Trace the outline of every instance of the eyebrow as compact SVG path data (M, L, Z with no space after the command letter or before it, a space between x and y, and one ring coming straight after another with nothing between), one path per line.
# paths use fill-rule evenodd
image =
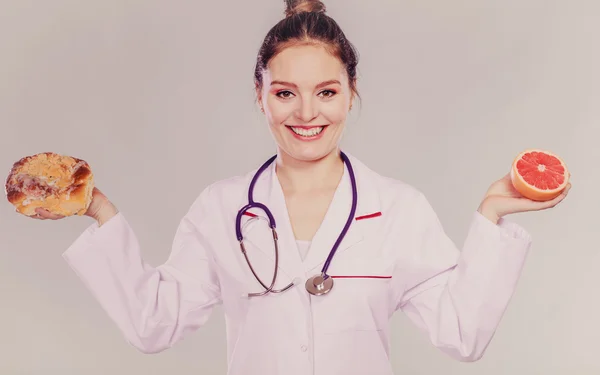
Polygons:
M328 80L320 83L315 87L320 88L330 85L335 84L341 85L341 84L339 80ZM293 83L277 80L275 80L271 82L271 86L275 85L279 85L290 86L296 88L297 88L297 85Z

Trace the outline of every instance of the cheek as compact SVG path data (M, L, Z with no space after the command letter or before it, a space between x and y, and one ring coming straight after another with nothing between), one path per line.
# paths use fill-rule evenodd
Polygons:
M341 123L345 121L347 117L348 113L348 109L344 103L340 101L339 103L327 103L322 106L321 113L329 122L334 123Z
M292 105L287 104L275 101L276 100L270 100L265 104L267 104L265 109L269 119L269 122L273 125L278 125L285 122L286 119L293 115L293 111L294 109Z

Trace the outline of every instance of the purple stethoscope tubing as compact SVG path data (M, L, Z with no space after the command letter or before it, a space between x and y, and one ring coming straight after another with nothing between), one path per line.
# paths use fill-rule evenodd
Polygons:
M278 245L278 238L276 230L276 222L273 215L266 205L254 201L253 196L254 189L258 178L268 167L276 159L277 155L274 155L265 162L257 171L253 177L249 186L248 193L248 203L238 211L236 218L235 230L237 239L240 245L241 250L245 257L247 263L255 277L265 290L260 293L250 293L249 296L257 296L264 295L270 292L280 293L288 289L295 284L292 282L280 290L273 289L277 276L279 252ZM270 286L266 285L258 276L254 270L248 258L246 250L243 242L243 238L241 221L244 214L252 208L258 208L264 211L267 216L268 223L273 233L273 237L275 248L275 269L272 281ZM345 153L340 152L341 157L348 170L349 175L352 188L352 204L350 213L344 226L332 248L321 270L321 274L313 277L308 281L318 279L320 284L327 282L329 288L320 289L319 285L309 285L307 281L307 288L311 294L325 294L332 288L332 281L327 272L334 255L350 227L355 215L357 207L358 197L355 174L353 168L349 159Z

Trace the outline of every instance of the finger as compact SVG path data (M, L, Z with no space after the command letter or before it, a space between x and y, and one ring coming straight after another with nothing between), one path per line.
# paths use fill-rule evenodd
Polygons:
M46 217L51 220L58 220L63 218L66 216L61 215L51 214L51 213L46 216Z
M555 198L547 202L546 202L549 207L547 208L551 208L554 207L564 200L567 196L572 185L568 184L561 194Z
M57 220L62 218L65 216L54 214L45 209L41 208L37 208L36 211L37 215L42 219L43 219Z
M534 201L530 201L531 210L540 211L538 210L543 210L556 207L556 206L566 198L566 193L564 192L560 194L560 195L553 199L548 201L538 202Z
M560 195L553 199L548 202L548 203L550 207L554 207L564 200L565 199L567 194L564 192L560 194Z

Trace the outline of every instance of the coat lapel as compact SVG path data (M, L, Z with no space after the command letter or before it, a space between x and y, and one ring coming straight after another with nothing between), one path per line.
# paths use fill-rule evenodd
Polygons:
M345 171L328 210L322 223L313 240L304 264L305 271L309 277L320 272L345 225L351 212L352 198L352 189L350 175L346 167ZM368 177L368 169L354 157L348 155L354 172L357 186L357 207L355 215L351 220L349 228L332 258L332 265L345 252L368 237L374 230L378 222L377 218L381 215L379 196L377 191L372 184L373 179Z

